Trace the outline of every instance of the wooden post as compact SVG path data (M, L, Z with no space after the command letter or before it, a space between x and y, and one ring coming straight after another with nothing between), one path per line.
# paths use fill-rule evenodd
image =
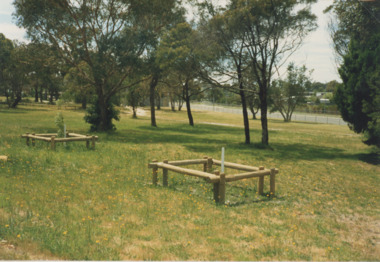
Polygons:
M35 140L36 139L32 138L32 146L35 146ZM35 134L36 133L32 133L33 137Z
M168 186L168 169L164 168L163 169L163 186L166 187ZM163 163L167 164L168 162L168 160L164 160Z
M214 183L213 185L213 189L214 199L216 203L219 203L219 181L218 183ZM215 175L219 176L220 174L220 172L219 171L215 171L214 174Z
M224 204L225 202L225 186L226 188L225 174L223 173L221 174L220 175L219 192L219 204Z
M275 174L276 176L275 168L273 168L271 169L270 180L270 193L271 195L275 195Z
M29 136L29 133L26 133L26 145L29 146L30 145L29 138L30 140Z
M91 138L92 142L92 148L95 149L95 136L92 136L92 140Z
M90 139L88 134L86 134L86 139L87 137L86 144L86 148L89 149L90 143L89 139Z
M203 172L208 172L208 169L207 162L203 164ZM204 156L203 159L208 159L208 157L206 156Z
M262 177L259 177L258 188L258 192L261 196L263 194L264 182L264 176L260 176ZM265 167L261 166L260 165L259 170L264 170L264 168Z
M152 176L152 181L153 185L157 186L155 185L157 185L158 177L157 178L158 167L156 166L157 167L153 167ZM159 162L156 160L151 161L154 163L155 163Z
M51 150L55 150L55 136L52 136L51 139Z
M213 162L212 158L208 158L207 161L207 172L209 172L210 173L212 169L213 163Z

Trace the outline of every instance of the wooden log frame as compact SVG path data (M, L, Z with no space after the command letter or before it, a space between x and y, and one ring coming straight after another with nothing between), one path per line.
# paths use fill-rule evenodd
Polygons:
M164 160L162 163L155 160L148 164L148 167L153 169L152 176L153 174L153 185L157 185L158 179L158 170L160 167L163 171L163 186L168 186L168 171L171 171L204 179L208 182L213 184L214 201L223 205L225 201L225 189L226 183L255 177L259 178L258 185L258 194L264 194L264 176L270 176L270 194L275 195L275 177L279 170L274 168L270 169L266 169L262 166L256 167L244 165L228 162L224 162L224 167L248 172L231 175L227 175L218 171L211 172L213 165L220 166L222 161L213 159L208 157L201 159L172 161ZM180 166L189 165L193 165L196 164L203 164L203 171L193 170L193 169L178 167Z
M90 142L93 149L95 149L95 141L98 140L98 136L94 136L84 135L73 133L66 133L66 138L57 138L58 133L31 134L27 133L20 136L23 138L26 138L26 143L28 147L30 144L30 139L32 140L32 144L34 147L35 143L35 140L39 140L43 141L48 142L51 144L51 149L54 151L56 147L56 143L61 142L85 141L86 143L86 147L89 148L90 146Z

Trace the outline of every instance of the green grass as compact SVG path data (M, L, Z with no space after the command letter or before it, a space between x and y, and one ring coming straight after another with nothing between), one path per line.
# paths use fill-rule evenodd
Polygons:
M241 117L222 113L194 112L196 127L188 126L185 112L157 111L158 128L150 127L149 117L131 118L130 114L122 113L121 121L116 123L117 131L113 133L95 133L100 137L95 150L87 150L84 142L71 143L66 147L59 143L53 152L45 142L37 141L35 147L27 147L20 135L27 132L56 132L54 118L58 111L51 107L39 107L12 109L0 108L0 155L8 155L9 161L0 163L0 259L141 260L376 260L380 257L379 246L379 157L346 127L332 125L301 123L286 123L275 120L269 121L270 148L260 148L260 121L250 121L253 145L245 145ZM169 172L169 187L153 186L151 182L151 171L147 166L151 160L175 160L201 158L206 155L220 160L220 147L226 147L226 161L257 166L276 167L281 171L276 178L276 197L259 196L256 191L257 179L251 179L227 184L226 205L218 206L213 202L212 185L198 179ZM88 133L89 126L83 122L84 111L67 111L62 112L69 131L84 134ZM202 122L228 124L233 126L202 124ZM269 191L268 179L265 180L265 192Z

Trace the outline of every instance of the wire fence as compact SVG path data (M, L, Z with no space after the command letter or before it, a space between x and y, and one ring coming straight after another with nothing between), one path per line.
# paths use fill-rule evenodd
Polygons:
M348 125L341 117L337 116L333 116L308 113L297 113L299 112L293 114L292 121L310 122L319 123L329 124L342 125ZM242 114L242 108L237 108L225 106L213 105L209 105L196 103L192 103L192 108L198 110L209 111L229 113L236 114ZM277 119L283 119L282 115L278 112L270 113L268 111L268 118ZM249 117L252 117L252 113L248 110ZM257 117L260 117L260 112L258 112Z

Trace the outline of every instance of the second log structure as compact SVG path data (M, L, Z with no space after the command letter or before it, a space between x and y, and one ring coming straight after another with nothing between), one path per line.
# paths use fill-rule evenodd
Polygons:
M30 139L33 146L35 145L35 140L39 140L43 141L48 142L51 144L51 149L55 151L56 145L56 143L61 142L85 141L86 141L86 147L90 149L90 141L92 149L95 149L95 142L98 138L98 136L94 136L84 135L73 133L66 133L66 137L65 138L61 138L57 137L57 133L43 133L45 134L26 133L21 136L22 138L26 138L26 143L28 147L30 144Z
M147 166L152 169L152 181L153 185L157 185L158 181L158 170L160 167L163 171L163 186L168 186L168 171L174 172L201 178L208 182L213 184L214 199L216 203L223 204L225 203L225 191L226 183L239 180L258 177L259 178L258 185L258 193L263 195L264 189L264 176L270 176L270 194L275 195L275 176L279 172L277 168L266 169L262 166L256 167L244 165L228 162L224 162L225 168L237 169L246 172L233 175L227 175L218 171L212 173L213 165L217 166L221 166L221 161L206 157L202 159L183 160L171 161L165 160L161 162L154 160ZM180 167L181 166L193 165L196 164L203 164L203 171L201 171Z

